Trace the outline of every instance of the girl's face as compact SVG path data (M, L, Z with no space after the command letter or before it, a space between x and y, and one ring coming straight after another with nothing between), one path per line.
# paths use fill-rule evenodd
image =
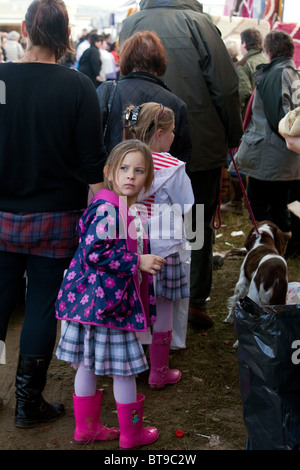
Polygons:
M164 129L159 129L156 134L155 143L155 148L153 148L154 151L165 152L169 152L175 136L174 135L175 123L173 122L169 129L163 130ZM152 150L152 145L151 148Z
M115 176L115 181L113 181L113 191L118 195L122 196L127 197L127 201L128 207L135 203L137 199L140 192L144 187L147 175L146 174L146 166L145 159L142 153L137 151L127 153L122 162L122 163Z

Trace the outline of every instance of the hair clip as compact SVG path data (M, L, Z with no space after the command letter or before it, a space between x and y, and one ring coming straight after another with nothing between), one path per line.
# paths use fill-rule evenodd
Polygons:
M140 106L138 106L131 110L129 111L124 114L124 120L127 124L124 125L124 128L127 128L129 124L134 127L137 125L138 117L140 109Z
M160 121L165 113L165 108L161 103L160 106L160 110L158 114L157 121L158 122Z
M136 106L132 111L131 122L132 120L132 126L135 127L137 125L138 117L141 106Z

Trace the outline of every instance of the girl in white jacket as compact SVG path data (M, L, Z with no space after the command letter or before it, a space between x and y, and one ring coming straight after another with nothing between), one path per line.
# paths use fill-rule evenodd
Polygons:
M189 287L182 262L180 256L186 251L187 243L184 232L184 215L191 210L194 201L194 197L190 180L185 171L185 163L179 160L168 153L174 139L175 120L173 111L159 103L149 102L136 107L132 106L128 107L124 114L124 139L137 138L150 146L154 163L154 181L150 191L140 195L139 200L147 211L150 234L150 245L151 253L164 257L167 261L162 270L155 278L155 285L157 320L154 325L152 343L149 348L150 360L150 367L149 384L151 388L162 388L167 384L177 383L181 378L181 372L176 369L169 369L169 354L172 337L173 313L173 302L189 297Z

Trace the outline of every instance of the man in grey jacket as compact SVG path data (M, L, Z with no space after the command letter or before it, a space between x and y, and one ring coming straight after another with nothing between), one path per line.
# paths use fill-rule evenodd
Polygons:
M204 204L204 244L200 250L195 240L191 240L192 244L189 321L200 328L210 328L213 324L213 320L206 310L206 300L210 293L212 281L212 250L214 234L212 223L212 218L217 206L219 197L221 170L227 163L228 148L238 146L242 133L238 87L238 78L230 57L223 42L219 32L207 16L202 13L202 5L196 0L140 0L140 11L125 19L120 34L120 44L137 31L150 30L155 32L160 38L167 52L168 64L167 71L163 78L172 91L187 104L192 144L192 156L188 171L192 182L195 199L195 205L193 213L193 232L199 233L196 217L196 205Z

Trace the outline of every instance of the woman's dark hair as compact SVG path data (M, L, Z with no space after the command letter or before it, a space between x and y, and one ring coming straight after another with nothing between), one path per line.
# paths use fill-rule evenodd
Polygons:
M272 30L274 31L269 32L265 38L264 43L264 48L265 52L269 54L271 59L272 60L279 57L288 57L292 58L294 54L294 43L292 37L284 31L276 30Z
M95 43L101 41L101 36L97 34L91 34L89 38L90 38L90 43L91 45L95 45Z
M25 16L25 23L28 34L31 41L34 46L41 46L49 49L54 53L57 62L65 54L67 50L71 50L69 35L69 19L67 10L65 4L62 0L34 0L30 5Z
M120 60L119 65L121 74L125 76L135 71L142 71L152 73L160 77L166 72L167 64L167 59L165 50L159 38L155 33L149 31L139 32L124 41L120 53Z

